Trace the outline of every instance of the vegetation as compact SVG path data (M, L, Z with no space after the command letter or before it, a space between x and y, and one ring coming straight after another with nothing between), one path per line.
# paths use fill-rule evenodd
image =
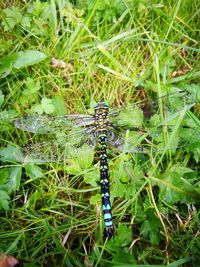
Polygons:
M15 1L2 1L1 10L0 75L1 79L0 104L1 141L0 194L0 253L16 257L24 266L32 267L37 266L162 266L198 266L200 259L199 205L200 195L199 172L200 123L199 118L200 110L199 61L200 2L196 0L174 1L102 0L66 1L62 0L40 1ZM15 128L12 120L18 115L27 114L65 114L84 113L93 106L94 102L106 100L113 107L125 106L148 97L148 104L164 95L182 91L189 92L190 105L181 97L173 99L168 110L174 119L172 133L161 133L158 138L164 135L177 144L181 126L186 126L185 137L188 145L170 151L166 148L162 153L145 155L110 152L111 196L116 235L112 240L103 239L103 223L99 190L99 179L98 162L92 150L80 150L81 163L74 158L68 165L63 162L42 164L20 163L16 160L19 152L15 145L22 146L35 137ZM160 117L153 116L153 120L158 119L164 121L164 107L162 101L158 101ZM195 127L195 134L191 134L187 127Z

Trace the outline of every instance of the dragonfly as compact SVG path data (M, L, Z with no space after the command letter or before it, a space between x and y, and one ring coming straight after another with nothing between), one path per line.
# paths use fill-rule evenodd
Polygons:
M194 104L189 104L179 105L180 108L174 112L168 108L166 103L164 112L169 114L162 122L159 112L154 112L153 116L145 122L144 107L147 103L147 99L143 99L137 103L117 108L110 109L107 102L99 102L95 105L93 114L82 114L60 115L26 115L15 118L14 123L16 127L25 131L39 135L50 135L50 140L45 140L41 142L33 143L26 145L23 149L23 156L20 161L27 162L43 163L50 162L65 161L78 150L77 149L85 144L93 148L96 148L99 156L100 174L100 181L102 204L102 208L106 235L110 240L115 234L115 229L112 216L112 211L110 197L110 180L108 158L108 147L114 148L121 152L126 149L125 153L142 153L146 154L151 151L161 153L166 150L166 146L160 139L164 129L174 134L174 128L183 111L186 113ZM185 146L190 144L192 138L185 137L184 130L189 130L193 140L199 140L200 134L196 129L186 126L180 126L178 133L179 135L174 142L167 147L175 151L180 147ZM169 99L183 100L182 91L177 94L165 95L158 99L159 102L167 103Z

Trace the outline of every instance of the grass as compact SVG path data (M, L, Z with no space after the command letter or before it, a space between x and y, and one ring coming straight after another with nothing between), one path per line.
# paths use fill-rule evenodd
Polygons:
M0 66L1 84L0 104L2 161L0 172L0 215L1 219L0 234L0 250L3 254L15 256L24 266L160 266L168 264L172 266L198 266L200 260L199 221L199 102L199 51L199 26L200 6L199 1L169 1L163 4L157 1L75 1L70 3L58 0L49 2L31 1L5 1L1 5L1 62ZM95 101L107 100L112 107L125 106L147 97L150 103L158 102L160 116L156 115L150 119L150 124L157 125L165 121L166 106L160 100L160 96L173 93L179 90L188 90L195 100L196 104L184 111L184 98L174 96L167 109L173 127L171 132L164 131L155 137L158 143L164 135L164 148L161 153L135 154L117 153L113 150L109 152L111 181L111 196L114 220L117 230L115 238L109 241L103 239L103 224L98 179L98 161L91 150L81 151L82 161L73 158L68 166L60 162L41 165L18 163L15 159L16 147L6 145L15 144L22 146L33 138L38 141L37 136L32 136L15 128L12 122L14 116L24 114L50 114L83 113L90 109ZM186 145L176 150L168 150L168 147L176 147L177 136L184 135ZM195 133L188 128L182 129L181 126L197 127ZM57 62L52 67L51 58L62 60ZM126 134L125 139L130 137Z

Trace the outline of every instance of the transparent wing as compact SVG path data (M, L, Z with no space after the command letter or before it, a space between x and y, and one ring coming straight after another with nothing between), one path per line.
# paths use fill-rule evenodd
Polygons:
M34 163L57 162L63 160L63 161L67 160L70 156L69 152L73 149L73 145L67 144L61 144L55 140L49 140L47 141L29 144L21 149L23 156L21 156L18 160L21 162L25 163L29 162Z
M197 128L185 127L179 127L177 131L174 126L172 127L168 126L165 130L162 126L154 128L145 128L147 129L141 128L136 131L131 131L121 132L113 130L109 137L109 145L114 148L121 152L123 151L131 153L143 153L155 152L162 153L168 151L174 152L180 148L186 148L186 150L191 152L196 153L200 156L200 128L196 127Z
M42 142L32 143L25 146L21 149L23 156L20 154L18 161L23 162L44 163L47 162L53 162L64 161L70 158L74 157L78 157L79 155L78 149L86 144L93 148L96 146L96 140L94 132L87 133L83 131L80 131L73 134L72 133L68 135L63 135L56 139L50 139Z
M185 93L181 91L181 94L177 93L165 96L159 99L158 102L161 102L163 108L162 113L157 111L156 105L152 107L151 117L147 119L145 118L144 111L141 107L141 103L134 105L129 105L123 108L111 110L110 115L110 126L112 134L110 134L110 145L115 148L121 151L125 149L126 151L134 153L138 152L143 153L150 151L156 151L175 150L179 147L188 146L191 144L198 144L200 135L200 128L191 119L187 114L195 104L194 99L190 98L186 100ZM128 137L126 130L128 130Z
M146 98L145 98L138 102L134 104L130 104L124 107L119 108L110 110L109 114L111 126L127 129L130 129L136 127L142 127L144 120L148 120L155 114L159 114L160 112L159 107L160 109L162 105L162 112L166 114L180 114L184 108L188 109L195 104L195 98L188 93L184 91L180 91L167 95L165 95L157 99L157 101L151 102Z
M92 115L62 115L58 116L42 115L26 115L21 117L17 117L14 121L15 126L20 129L30 132L40 134L53 134L57 132L69 131L73 128L80 127L86 127L93 124L94 120Z

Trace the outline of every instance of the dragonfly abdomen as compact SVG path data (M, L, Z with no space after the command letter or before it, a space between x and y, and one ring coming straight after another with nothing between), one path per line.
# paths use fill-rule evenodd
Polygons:
M104 216L104 220L105 224L106 234L109 239L113 236L114 236L114 228L112 218L111 208L110 197L110 193L109 186L110 188L109 179L109 170L107 156L108 127L109 123L108 112L108 106L103 102L104 103L99 103L95 108L95 123L97 135L99 146L100 168L100 182L101 188L102 204L102 208Z

